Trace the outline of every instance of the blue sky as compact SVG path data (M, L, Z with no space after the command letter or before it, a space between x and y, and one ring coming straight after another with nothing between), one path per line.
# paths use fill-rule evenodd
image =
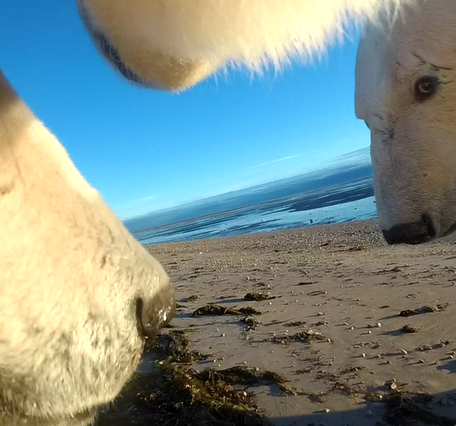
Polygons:
M311 64L294 66L278 74L269 71L262 78L236 72L212 78L189 91L178 95L139 88L122 79L97 53L77 16L74 1L27 0L28 11L24 2L4 2L0 21L0 63L3 71L15 88L35 113L59 138L82 173L119 215L124 218L167 207L191 200L257 184L313 169L329 159L369 145L368 129L353 115L354 69L357 40L346 42L343 47L332 48L324 58Z

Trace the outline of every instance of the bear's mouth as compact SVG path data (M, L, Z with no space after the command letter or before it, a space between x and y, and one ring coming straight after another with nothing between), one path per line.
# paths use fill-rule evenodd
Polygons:
M79 14L84 25L91 37L94 43L104 58L106 58L112 66L116 69L127 79L142 86L146 86L145 82L125 64L115 46L112 44L107 36L97 28L84 5L82 0L78 0L77 2Z

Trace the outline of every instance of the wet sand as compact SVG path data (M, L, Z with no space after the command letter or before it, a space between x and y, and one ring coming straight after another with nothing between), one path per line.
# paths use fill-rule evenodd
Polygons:
M384 419L385 403L371 401L365 396L372 392L379 394L400 383L406 391L429 392L434 398L429 407L433 412L456 418L456 303L456 248L453 237L419 246L386 246L374 221L342 225L334 225L250 236L150 246L149 251L161 261L173 280L179 304L178 313L171 323L174 329L193 329L188 336L194 349L212 355L209 360L195 365L196 369L250 366L273 371L286 377L297 395L286 395L266 386L253 388L259 407L273 424L284 426L299 425L387 425ZM253 307L262 312L254 318L261 322L252 330L235 315L209 316L192 316L193 311L211 303L232 308ZM262 301L245 301L244 296L250 292L261 292L272 299ZM321 339L308 341L294 341L298 332L302 338L308 331L321 333Z

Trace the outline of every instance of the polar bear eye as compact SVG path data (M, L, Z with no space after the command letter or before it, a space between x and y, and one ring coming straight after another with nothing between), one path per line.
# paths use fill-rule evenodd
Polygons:
M416 100L421 102L426 100L433 96L436 92L438 87L438 79L433 76L424 76L417 80L415 84L415 96Z

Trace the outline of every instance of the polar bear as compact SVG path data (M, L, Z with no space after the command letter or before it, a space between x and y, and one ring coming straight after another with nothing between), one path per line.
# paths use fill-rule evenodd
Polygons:
M128 232L91 186L82 177L59 142L32 113L0 72L0 219L2 226L0 239L0 426L85 426L91 423L98 407L113 400L136 369L142 353L145 336L151 336L173 316L175 303L172 286L165 271ZM228 64L243 65L257 72L268 62L279 67L292 57L307 58L344 33L344 26L350 19L356 23L366 18L377 20L377 13L382 9L390 17L396 16L397 7L416 0L78 0L81 17L101 52L126 78L144 86L174 91L185 90ZM412 218L414 214L396 213L401 207L385 201L385 212L382 216L389 226ZM387 166L387 177L397 172ZM447 113L448 105L443 103L441 113ZM366 122L372 120L366 111Z
M379 224L388 243L420 243L452 233L456 228L456 127L455 123L456 103L456 33L453 26L456 21L456 2L452 0L420 0L411 7L406 5L402 11L403 19L394 21L384 18L381 24L369 26L362 38L358 51L356 69L356 115L365 121L371 132L371 147Z
M0 73L0 219L3 223L0 238L0 426L30 425L86 425L93 418L93 407L114 399L139 364L145 336L153 334L174 315L174 294L169 278L161 266L129 233L102 200L100 196L81 176L58 141L31 112Z

